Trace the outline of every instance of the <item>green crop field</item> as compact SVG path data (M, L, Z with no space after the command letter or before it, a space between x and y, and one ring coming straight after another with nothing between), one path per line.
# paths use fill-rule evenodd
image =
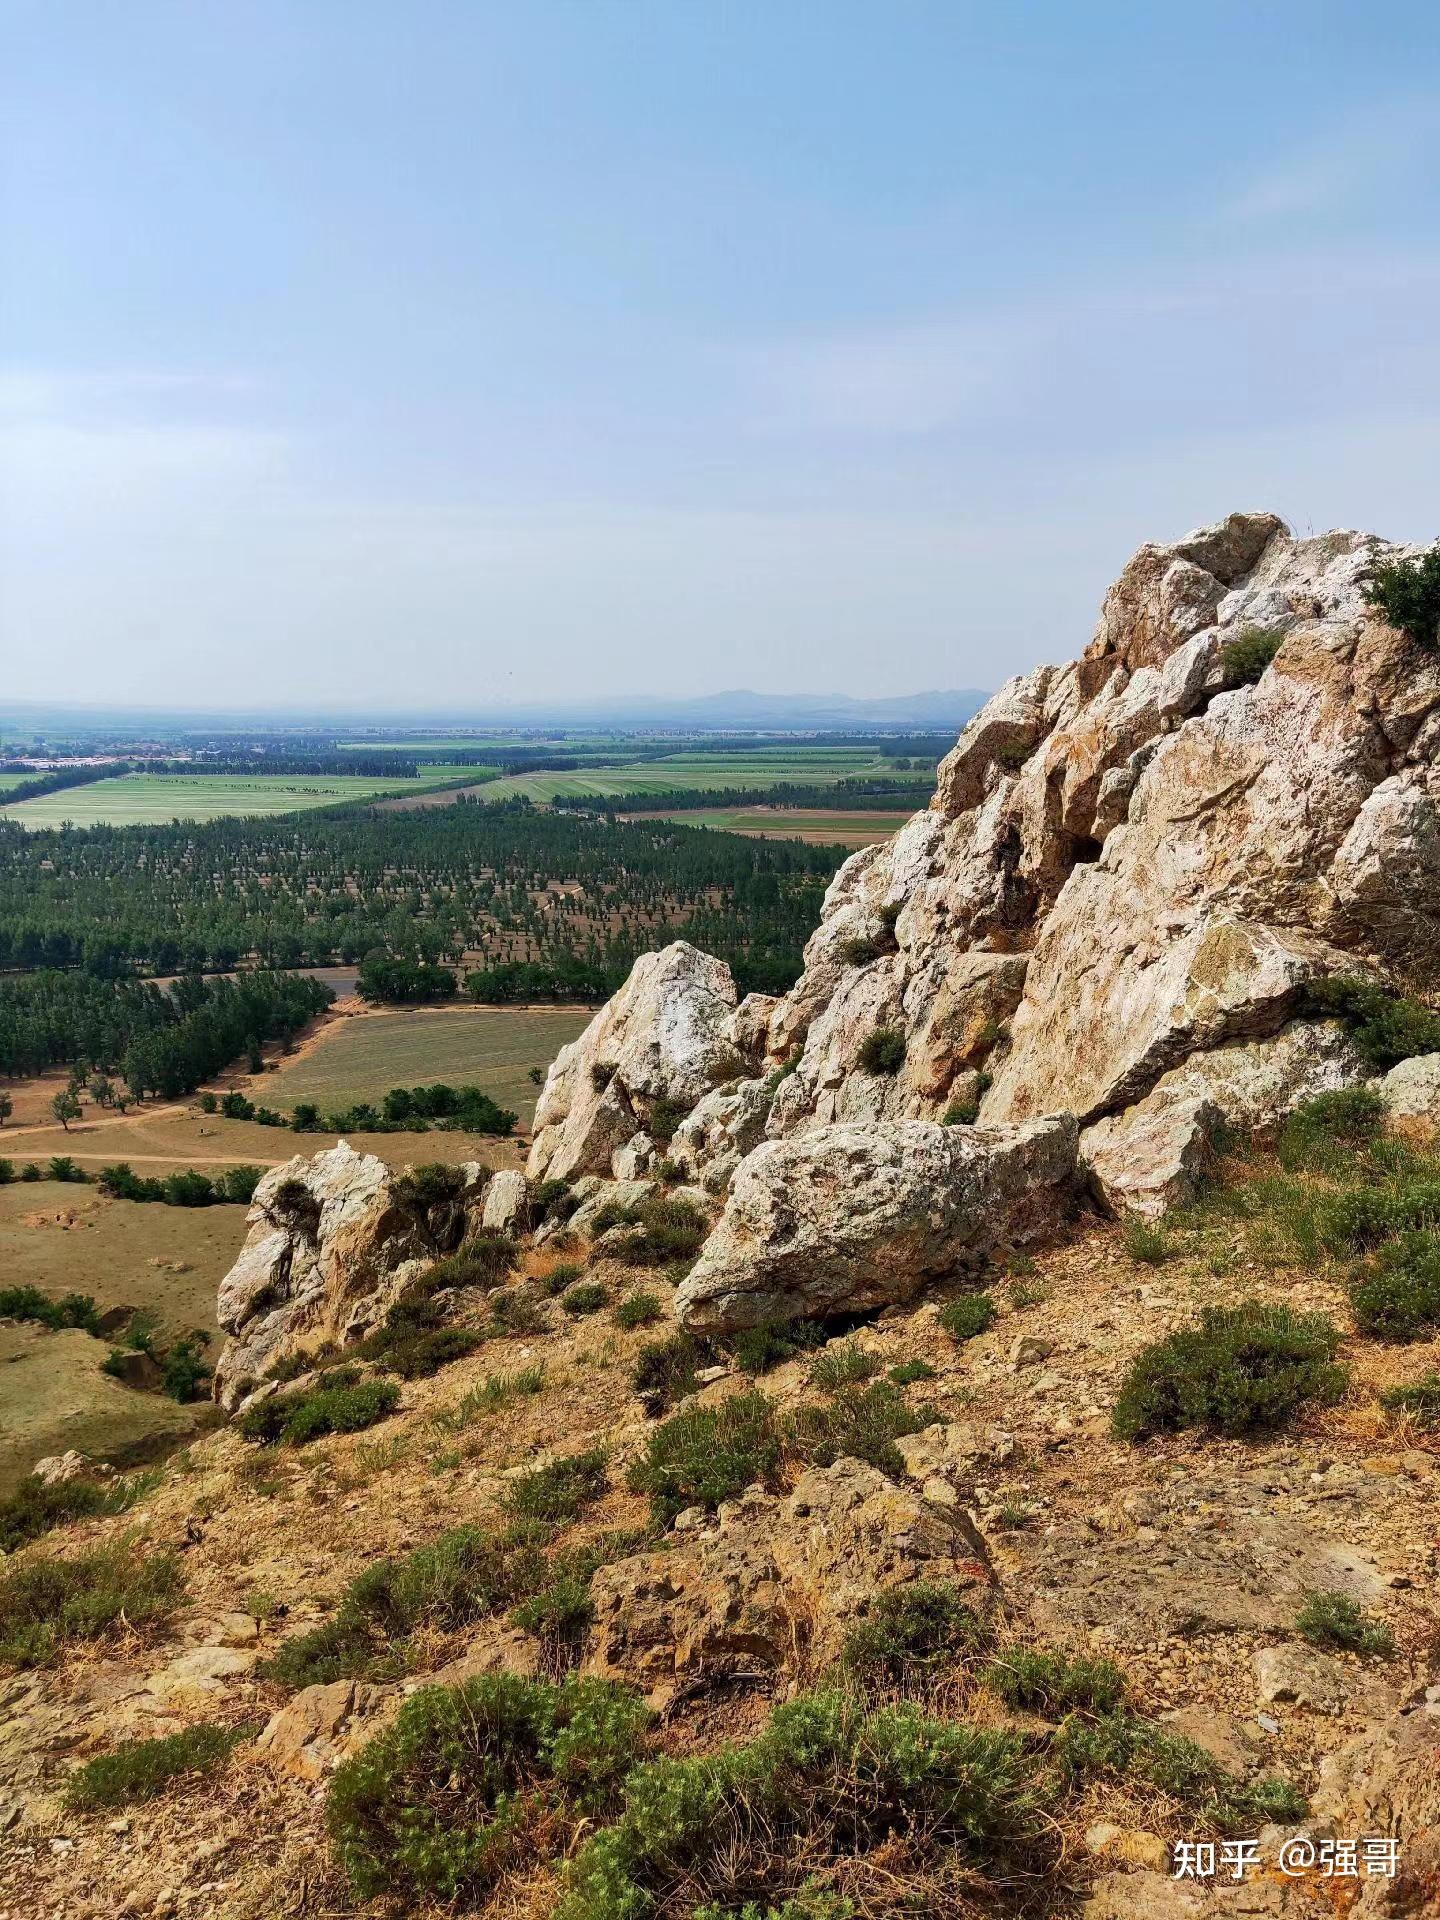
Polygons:
M779 746L734 753L685 752L628 766L603 768L593 771L539 772L510 776L487 784L486 800L500 800L522 794L538 803L560 796L589 795L604 798L661 793L678 788L746 789L782 783L827 783L853 777L868 778L894 773L893 764L869 748L807 748L803 746Z
M200 821L227 816L256 816L288 813L386 794L415 794L451 781L482 778L482 768L437 764L416 777L389 777L317 775L173 775L137 773L65 789L0 809L0 819L13 819L32 829L54 827L68 820L78 826L156 824L178 819Z
M632 816L642 818L668 819L682 825L699 826L756 837L801 839L812 844L830 844L855 848L886 839L911 817L911 813L792 808L738 807L733 809L695 810Z
M592 1017L588 1009L459 1008L366 1014L333 1024L310 1050L265 1077L264 1102L291 1112L297 1102L308 1101L329 1112L362 1101L376 1102L392 1087L435 1083L475 1086L528 1121L539 1093L529 1076L530 1067L546 1068L557 1051L582 1031Z
M39 777L37 773L25 772L5 773L0 771L0 793L3 793L26 781Z

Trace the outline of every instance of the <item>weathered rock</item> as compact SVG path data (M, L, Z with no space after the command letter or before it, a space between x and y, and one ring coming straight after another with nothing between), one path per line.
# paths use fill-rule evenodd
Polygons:
M698 1330L724 1330L906 1300L929 1281L976 1264L999 1242L1024 1240L1060 1220L1067 1208L1075 1175L1076 1129L1067 1117L1022 1128L987 1130L917 1122L823 1127L794 1139L767 1143L741 1162L719 1222L676 1296L681 1322Z
M1432 1687L1392 1715L1374 1723L1334 1752L1325 1762L1312 1801L1312 1814L1342 1836L1380 1836L1397 1841L1398 1870L1394 1876L1372 1875L1360 1879L1358 1903L1349 1910L1367 1920L1380 1916L1419 1920L1435 1912L1440 1895L1440 1749L1440 1688Z
M177 1656L150 1676L147 1685L151 1692L162 1695L224 1692L226 1683L248 1675L256 1664L257 1656L254 1652L223 1646L203 1646Z
M585 1172L609 1173L612 1155L639 1132L650 1131L649 1117L658 1101L693 1108L716 1082L741 1069L732 1018L737 1010L737 992L728 967L681 940L658 952L641 955L626 982L575 1041L561 1050L552 1064L537 1107L527 1171L531 1179L566 1178Z
M462 1185L457 1199L440 1207L435 1217L406 1196L400 1177L375 1156L359 1156L344 1142L311 1158L299 1156L267 1173L257 1187L247 1219L249 1234L235 1263L220 1284L216 1314L229 1337L216 1364L215 1397L231 1409L251 1390L269 1365L290 1352L333 1340L341 1345L358 1338L378 1321L409 1279L458 1242L469 1219L476 1218L489 1174L476 1162L457 1169Z
M32 1475L47 1487L66 1483L75 1479L105 1477L114 1472L107 1464L94 1462L90 1457L72 1448L62 1455L43 1458L37 1461L32 1470Z
M642 1132L635 1135L621 1147L616 1148L611 1157L611 1172L615 1180L628 1182L638 1180L649 1171L656 1156L656 1144L649 1134Z
M1352 1694L1356 1675L1337 1660L1310 1647L1282 1644L1260 1649L1254 1657L1258 1696L1263 1704L1293 1703L1329 1713L1338 1711Z
M1392 1116L1402 1119L1420 1120L1432 1125L1440 1125L1440 1053L1412 1057L1400 1062L1386 1073L1376 1090Z
M738 1162L763 1140L774 1093L767 1080L743 1079L715 1089L708 1093L676 1130L669 1147L669 1156L686 1174L713 1192L723 1192Z
M755 1489L723 1507L707 1530L677 1532L668 1548L602 1567L590 1585L596 1613L584 1665L588 1672L636 1686L661 1707L694 1682L731 1673L793 1669L818 1670L835 1658L846 1633L871 1609L878 1594L918 1579L944 1579L985 1600L991 1581L983 1545L963 1517L921 1499L863 1463L843 1458L828 1469L806 1472L788 1497L778 1498Z
M485 1191L481 1223L486 1230L507 1231L523 1223L527 1206L528 1190L526 1178L522 1172L512 1169L497 1171L491 1178Z
M374 1715L383 1698L377 1689L349 1679L304 1688L273 1715L255 1742L257 1754L275 1771L306 1782L320 1782L374 1731Z
M1080 1136L1079 1153L1095 1193L1109 1211L1153 1220L1194 1197L1208 1161L1210 1144L1222 1117L1216 1104L1202 1096L1179 1094L1162 1097L1152 1094L1134 1106L1097 1122Z

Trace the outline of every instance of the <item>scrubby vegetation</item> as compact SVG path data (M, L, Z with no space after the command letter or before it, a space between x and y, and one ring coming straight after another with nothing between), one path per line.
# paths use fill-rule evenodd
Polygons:
M718 1352L708 1340L682 1330L665 1339L644 1343L637 1356L631 1374L632 1385L648 1415L656 1419L697 1387L697 1371L715 1363Z
M506 1510L518 1518L536 1520L553 1525L573 1520L604 1493L607 1482L607 1464L604 1449L591 1449L556 1461L511 1479L505 1497Z
M667 1526L681 1510L694 1505L712 1510L754 1482L774 1483L781 1460L781 1439L770 1400L756 1390L729 1397L714 1407L698 1407L672 1416L650 1435L645 1451L630 1468L629 1484L633 1491L648 1494L656 1525Z
M262 1169L252 1165L240 1165L209 1176L196 1169L181 1169L162 1177L140 1177L126 1161L103 1167L97 1179L101 1189L112 1197L143 1203L156 1203L187 1207L202 1207L218 1204L249 1204L262 1175Z
M1258 682L1278 653L1285 637L1282 632L1249 626L1222 647L1221 664L1226 687L1233 688Z
M939 1315L939 1324L956 1342L963 1342L988 1330L994 1323L997 1311L994 1300L988 1292L977 1292L962 1296L944 1306Z
M866 1386L841 1386L825 1402L797 1407L786 1425L789 1442L806 1463L824 1468L842 1457L860 1459L890 1474L903 1473L903 1460L894 1442L935 1422L940 1416L933 1407L910 1408L900 1390L886 1379Z
M1048 1649L1012 1647L999 1656L984 1672L985 1681L1007 1705L1059 1719L1078 1710L1108 1714L1122 1704L1126 1691L1124 1675L1111 1660L1091 1656L1071 1657Z
M1270 1774L1245 1783L1234 1778L1205 1748L1137 1714L1119 1708L1096 1719L1072 1714L1058 1730L1051 1749L1063 1769L1076 1781L1093 1774L1110 1775L1152 1789L1191 1810L1205 1828L1227 1834L1250 1832L1269 1822L1294 1821L1304 1817L1307 1802L1287 1780Z
M1281 1427L1306 1403L1331 1403L1343 1392L1348 1375L1333 1359L1341 1337L1332 1322L1321 1314L1298 1314L1287 1308L1250 1299L1235 1308L1206 1308L1197 1322L1142 1350L1125 1380L1112 1418L1116 1434L1126 1439L1196 1427L1231 1436Z
M1317 1646L1375 1656L1388 1656L1395 1650L1393 1637L1387 1628L1369 1618L1353 1598L1338 1590L1317 1590L1307 1593L1295 1621L1296 1630L1302 1638Z
M1440 548L1433 548L1412 559L1399 559L1377 565L1373 579L1365 588L1366 599L1383 614L1384 618L1426 652L1440 650Z
M957 1588L943 1581L921 1581L880 1593L865 1620L847 1635L841 1653L841 1666L858 1680L901 1686L963 1654L976 1654L990 1643L992 1629Z
M704 1214L692 1203L681 1198L652 1192L645 1200L626 1208L613 1203L599 1210L591 1226L594 1237L626 1227L630 1232L614 1232L605 1245L606 1256L633 1266L655 1267L692 1258L698 1251L709 1228Z
M122 1479L105 1480L83 1475L47 1484L32 1474L21 1480L14 1492L0 1500L0 1554L9 1554L30 1541L74 1520L122 1513L155 1487L157 1475L145 1472Z
M1419 1426L1427 1430L1440 1426L1440 1372L1432 1370L1416 1382L1386 1390L1381 1396L1381 1403L1387 1410L1410 1417Z
M66 1559L33 1557L0 1573L0 1662L25 1668L45 1664L63 1642L97 1638L122 1619L132 1629L164 1616L182 1588L180 1564L174 1555L121 1544Z
M1367 1270L1358 1275L1350 1289L1350 1302L1358 1329L1387 1340L1408 1341L1423 1337L1440 1326L1440 1236L1431 1231L1406 1231L1377 1251Z
M275 1393L246 1410L237 1424L244 1437L266 1446L299 1446L331 1433L350 1433L370 1427L395 1409L400 1391L391 1381L364 1378L356 1367L339 1367L322 1374L315 1386L287 1393Z
M112 1810L155 1798L178 1780L199 1778L215 1771L250 1729L203 1724L160 1738L124 1742L80 1767L65 1784L66 1805L78 1811Z
M22 1285L0 1289L0 1318L39 1324L53 1331L76 1328L98 1336L99 1330L99 1313L94 1299L88 1295L70 1293L55 1301L34 1286Z
M792 1320L785 1322L765 1322L753 1328L741 1330L732 1336L731 1343L734 1358L741 1370L752 1376L762 1375L799 1354L824 1344L827 1337L823 1324L815 1321Z
M663 1312L661 1298L650 1290L640 1290L628 1297L616 1307L613 1316L617 1325L629 1330L652 1324L660 1318Z
M890 1076L898 1073L904 1063L906 1052L906 1039L903 1029L889 1026L878 1026L869 1033L861 1044L857 1057L857 1064L862 1071L876 1076Z

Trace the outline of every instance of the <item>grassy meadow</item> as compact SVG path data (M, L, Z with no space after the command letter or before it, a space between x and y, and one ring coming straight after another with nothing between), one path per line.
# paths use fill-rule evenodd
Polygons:
M627 766L556 772L545 771L508 776L485 786L486 799L499 800L522 794L539 804L559 796L590 796L610 798L661 793L678 788L745 789L784 783L827 783L846 778L871 778L894 773L893 764L870 748L806 747L802 745L785 745L731 753L684 752Z
M885 840L911 817L910 812L883 812L793 808L739 807L647 815L639 813L630 817L668 819L679 823L763 838L795 838L818 844L831 844L857 848Z
M390 794L418 793L455 780L480 778L483 769L440 764L410 778L337 775L175 775L135 773L55 792L0 809L0 818L17 820L31 829L56 827L67 820L78 826L157 824L177 819L203 821L228 816L250 817L281 814Z

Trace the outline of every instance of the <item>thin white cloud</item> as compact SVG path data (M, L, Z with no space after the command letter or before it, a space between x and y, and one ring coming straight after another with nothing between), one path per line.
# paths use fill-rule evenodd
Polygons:
M1256 227L1316 217L1345 216L1358 210L1373 213L1388 197L1417 182L1433 182L1437 149L1440 145L1440 100L1423 97L1393 100L1326 129L1323 136L1301 142L1246 182L1221 203L1221 222Z

